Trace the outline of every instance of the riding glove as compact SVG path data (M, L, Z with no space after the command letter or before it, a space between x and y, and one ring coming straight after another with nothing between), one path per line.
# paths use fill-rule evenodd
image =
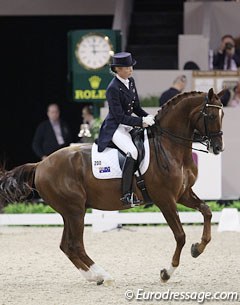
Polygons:
M142 118L143 125L144 124L145 124L149 126L153 126L151 125L155 124L154 116L153 115L149 115L147 116Z

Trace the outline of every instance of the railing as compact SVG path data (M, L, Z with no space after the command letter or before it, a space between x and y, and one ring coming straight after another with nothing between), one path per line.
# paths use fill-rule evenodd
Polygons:
M118 211L107 211L93 210L92 213L86 213L85 218L85 225L91 225L94 232L103 232L122 227L122 225L131 225L154 224L166 224L166 221L161 212L148 212L138 213L134 212L128 213L121 213ZM62 217L56 213L50 214L0 214L0 226L21 225L63 225ZM226 208L219 212L212 212L212 224L218 224L218 232L227 231L240 231L240 213L234 208ZM203 216L198 212L179 212L179 216L182 224L199 224L203 223Z

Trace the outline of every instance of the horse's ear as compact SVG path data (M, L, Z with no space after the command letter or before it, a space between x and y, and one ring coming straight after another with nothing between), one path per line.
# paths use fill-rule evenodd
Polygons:
M217 95L219 98L223 97L227 90L228 89L224 89L217 94Z
M208 92L208 98L210 102L213 97L214 93L213 88L212 87Z

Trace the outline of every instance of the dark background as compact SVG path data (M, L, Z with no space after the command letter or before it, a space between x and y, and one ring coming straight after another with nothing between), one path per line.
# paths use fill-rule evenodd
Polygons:
M67 31L74 30L99 28L112 29L112 16L37 16L35 17L0 17L0 82L0 103L1 107L0 114L0 130L1 134L0 143L0 163L5 162L7 169L24 163L38 161L32 150L31 145L34 133L39 123L43 120L47 119L46 110L48 104L55 102L60 105L61 112L61 116L69 125L76 141L79 130L79 126L82 120L81 111L83 104L72 102L69 98L67 78Z

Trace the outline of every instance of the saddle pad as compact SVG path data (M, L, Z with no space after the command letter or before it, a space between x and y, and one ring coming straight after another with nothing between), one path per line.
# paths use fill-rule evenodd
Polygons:
M98 146L94 143L92 147L92 169L94 177L99 179L103 179L122 178L122 171L119 164L118 154L118 150L113 148L108 148L108 147L102 152L98 152ZM143 160L141 161L140 166L140 170L141 174L143 174L147 171L149 164L150 157L149 142L146 129L144 131L144 140L145 156Z

